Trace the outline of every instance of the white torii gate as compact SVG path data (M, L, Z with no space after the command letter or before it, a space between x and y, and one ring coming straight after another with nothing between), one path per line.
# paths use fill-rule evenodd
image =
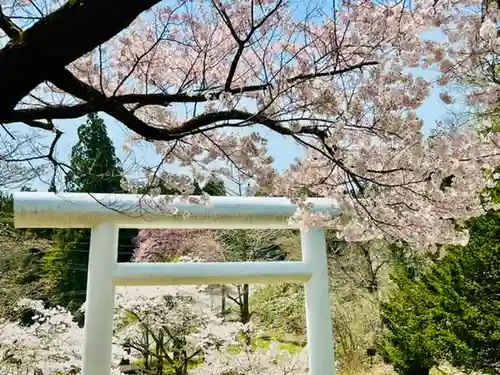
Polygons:
M321 227L301 231L302 261L199 263L117 263L118 239L118 228L179 228L220 229L291 229L288 220L298 207L286 198L254 197L211 197L209 205L189 203L178 198L168 203L160 197L145 200L144 196L124 194L106 194L15 192L14 197L14 216L16 228L91 228L84 338L82 375L106 375L110 374L115 285L172 285L301 282L305 284L305 302L310 375L335 375L334 352L328 284L325 232ZM310 199L314 212L337 214L341 212L327 199ZM173 215L171 210L176 210L179 214Z

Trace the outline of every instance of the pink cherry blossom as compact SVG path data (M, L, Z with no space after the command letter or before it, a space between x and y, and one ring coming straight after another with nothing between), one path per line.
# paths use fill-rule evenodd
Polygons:
M252 351L239 339L241 331L252 335L258 332L251 324L243 325L239 323L226 322L215 314L218 309L205 291L206 286L168 286L164 287L118 287L116 291L111 374L120 375L120 363L125 359L133 364L155 355L165 361L181 345L182 352L189 356L203 355L204 361L198 368L190 369L188 374L216 374L245 369L245 373L277 375L293 374L302 375L307 372L307 350L292 355L288 350L279 349L277 343L272 343L268 349ZM75 323L71 314L60 307L46 308L43 302L23 299L17 304L20 310L28 308L34 310L33 324L26 326L14 321L0 321L0 374L11 375L22 373L56 373L80 371L82 363L83 330ZM160 344L167 352L150 351L151 346Z
M151 262L168 261L173 258L181 256L198 256L202 257L206 260L213 260L220 259L221 250L216 242L213 231L192 229L144 229L139 232L137 239L137 247L134 254L134 260L140 262Z

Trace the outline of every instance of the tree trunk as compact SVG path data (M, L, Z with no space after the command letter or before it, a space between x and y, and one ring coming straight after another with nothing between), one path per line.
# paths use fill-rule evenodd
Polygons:
M249 284L244 284L243 287L243 292L241 310L241 322L244 324L248 323L250 320L249 298Z
M226 289L225 285L222 285L221 288L221 315L224 316L226 312Z

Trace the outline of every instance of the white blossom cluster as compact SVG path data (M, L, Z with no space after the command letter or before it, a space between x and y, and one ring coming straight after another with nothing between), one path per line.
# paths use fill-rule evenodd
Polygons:
M292 354L286 349L280 349L279 344L272 341L268 348L253 349L241 338L256 333L254 327L226 321L216 315L209 295L203 292L204 286L162 287L121 287L116 290L111 374L120 374L123 363L145 367L144 363L164 362L167 367L173 363L177 370L190 361L197 361L196 365L184 366L184 375L196 374L218 375L234 371L239 374L258 375L292 375L307 374L307 353L305 349L297 354ZM33 311L32 324L23 324L19 321L0 321L0 375L39 374L76 374L81 371L83 340L83 329L75 322L71 313L60 307L47 307L40 301L21 299L17 307L20 314L28 310Z

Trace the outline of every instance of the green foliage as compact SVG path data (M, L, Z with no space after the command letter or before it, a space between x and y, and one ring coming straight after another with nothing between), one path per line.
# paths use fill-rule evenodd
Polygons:
M485 373L497 374L500 363L500 354L495 348L500 347L500 242L500 213L491 212L481 217L471 219L468 224L471 235L468 245L464 247L450 247L443 258L435 261L414 280L409 279L407 272L400 267L394 275L398 289L383 307L383 318L388 330L381 348L386 359L402 374L414 374L417 368L429 368L443 360L468 370L480 370Z
M194 180L192 185L193 189L192 195L201 195L205 193L211 196L225 196L227 192L224 182L220 179L212 178L202 187L197 180ZM138 194L148 194L153 189L158 189L160 195L175 195L183 193L179 189L174 186L170 185L167 181L161 179L157 179L149 184L138 188L137 191Z
M275 230L222 230L217 232L216 239L224 250L224 257L226 261L243 261L282 260L286 259L286 254L279 241L283 231ZM237 287L237 294L236 298L227 297L237 304L239 311L239 321L243 323L248 323L251 317L249 297L250 295L250 289L247 283Z
M198 181L196 180L193 181L194 189L192 195L202 195L204 192L210 196L226 196L226 190L224 182L223 180L213 178L208 181L203 187L200 186Z
M2 236L0 239L0 245L1 249L0 256L0 317L10 319L15 318L19 318L18 313L15 309L16 303L20 298L45 299L47 295L47 290L45 282L41 276L41 267L43 254L45 249L48 245L45 240L38 240L22 234L15 234L11 236Z
M261 288L252 294L251 304L256 313L256 317L260 323L268 330L282 334L289 333L300 335L305 334L305 312L304 303L305 303L304 290L302 284L285 283L283 284L271 284Z
M18 230L14 228L13 212L13 200L10 194L0 193L0 309L0 317L5 318L13 318L17 314L14 308L17 301L20 297L39 299L44 298L46 293L44 282L40 277L41 261L44 251L48 246L48 242L42 239L37 238L35 234L31 232Z
M72 306L76 309L84 302L87 276L87 268L89 255L88 251L89 247L90 235L89 230L77 229L59 229L54 236L54 246L44 255L43 273L47 280L53 295L50 301L52 305L60 305L65 307Z
M225 256L227 261L278 260L284 260L287 254L279 242L282 231L274 230L222 230L217 232L217 241L227 250Z
M210 179L205 185L202 190L202 191L211 196L224 196L227 194L225 185L223 180L217 179ZM193 193L194 195L198 195L199 194Z
M388 330L383 342L380 346L379 350L386 361L390 362L398 373L406 375L427 374L439 359L442 347L436 327L432 324L433 318L432 314L433 302L426 290L419 281L413 281L408 278L407 269L399 264L393 276L399 288L398 293L390 298L388 303L384 305L382 313L383 321Z
M14 227L13 216L13 200L12 195L0 192L0 227L2 232L8 228L11 229Z
M289 353L294 354L298 353L304 349L304 346L297 343L289 342L280 342L277 340L275 340L279 342L278 346L279 351L280 350L287 350ZM269 348L270 344L271 344L271 340L263 338L259 338L252 340L251 344L253 349L264 349Z

